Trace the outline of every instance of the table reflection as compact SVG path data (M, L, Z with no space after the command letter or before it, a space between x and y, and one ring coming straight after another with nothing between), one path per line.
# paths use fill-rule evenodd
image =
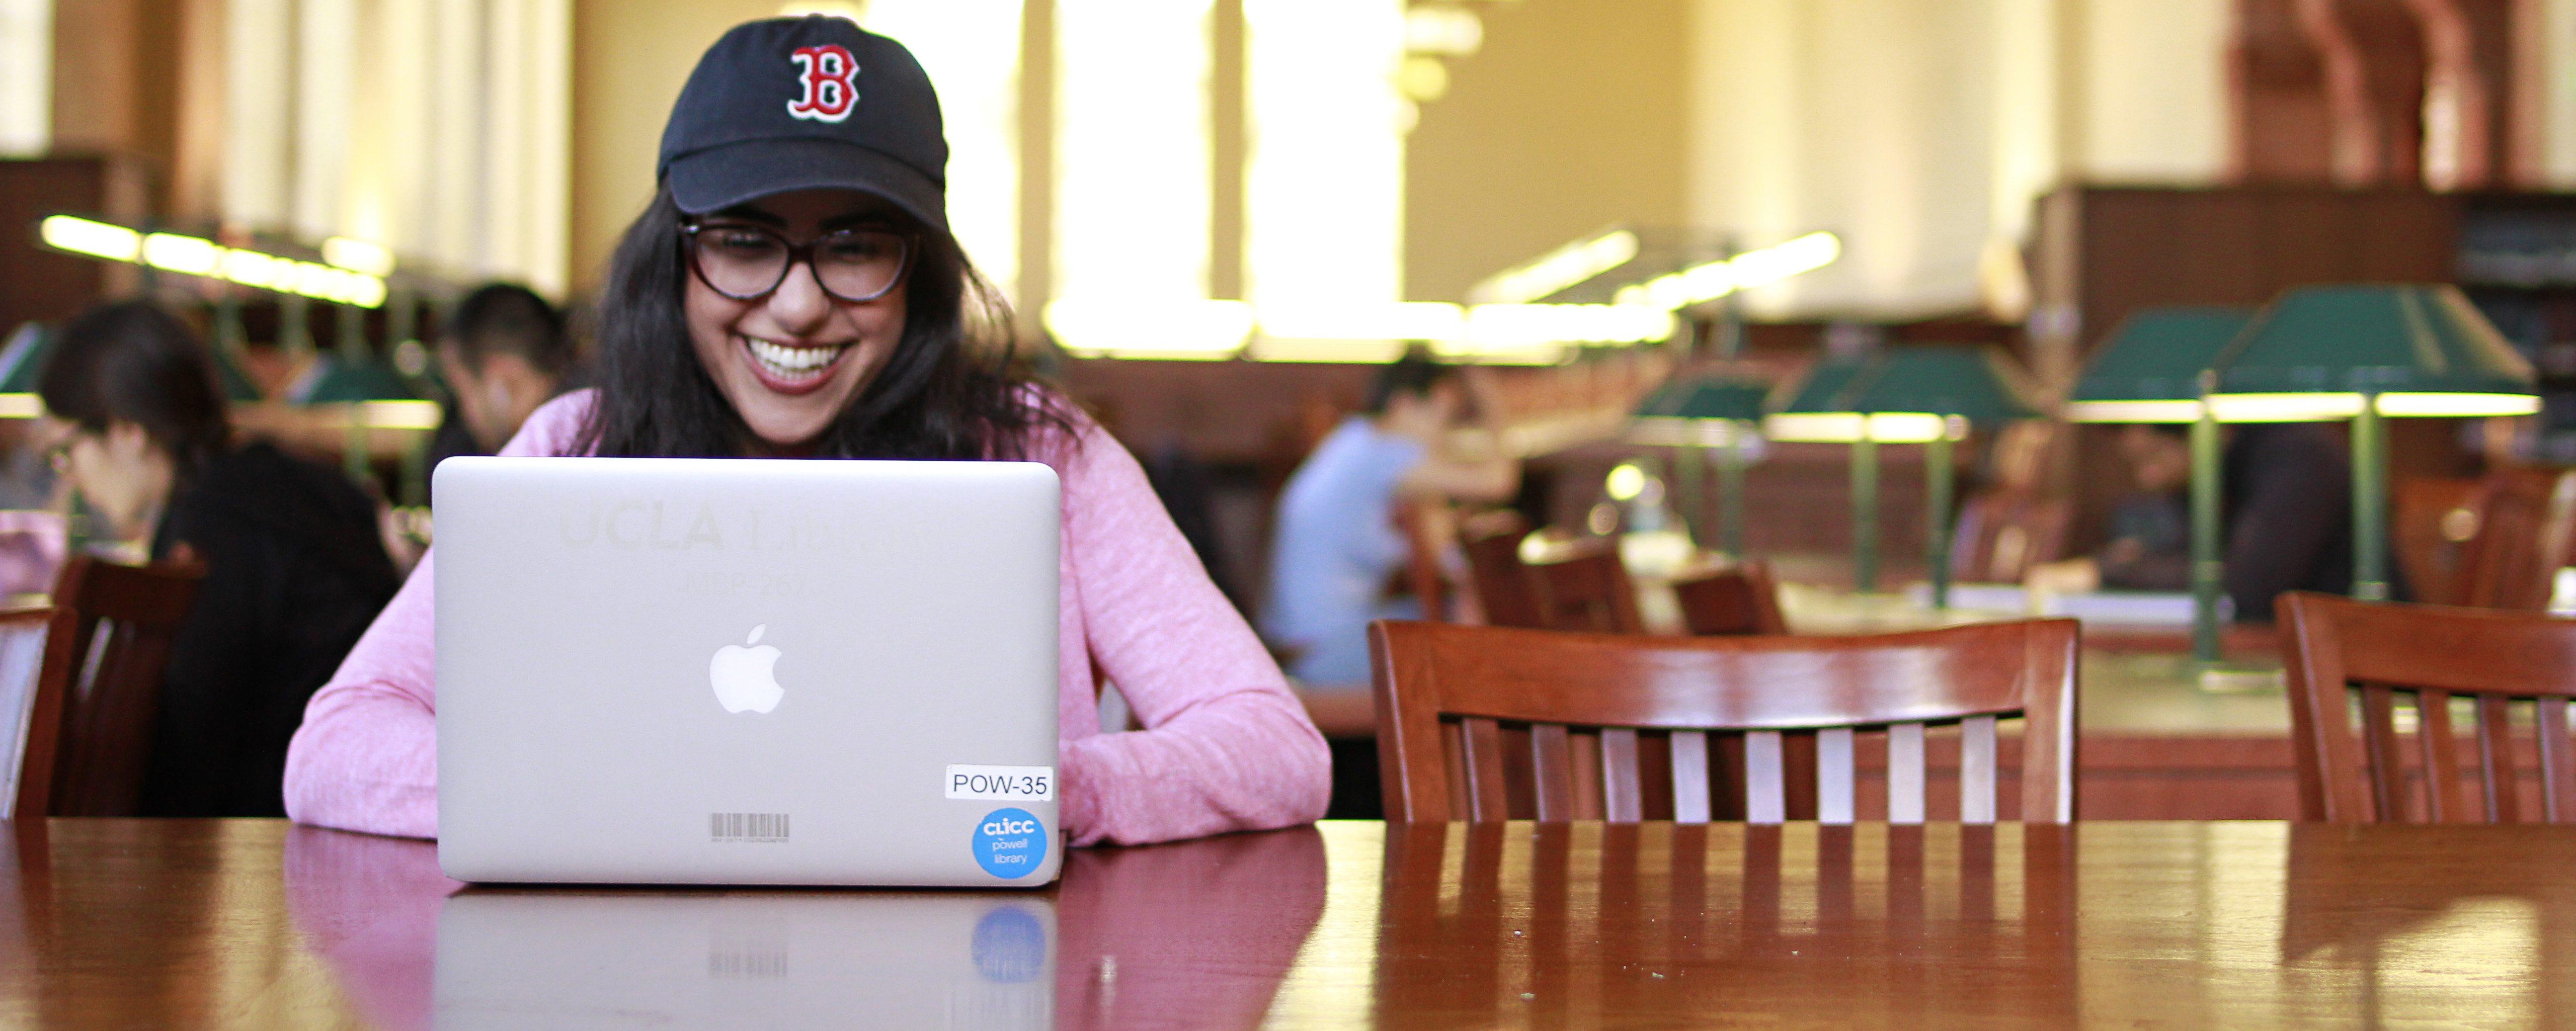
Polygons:
M818 1026L857 1019L886 1026L1017 1029L1050 1027L1056 902L1045 895L925 893L913 897L844 893L573 893L560 891L471 889L447 898L438 915L433 1011L439 1028L726 1027Z
M1387 827L1375 1004L1381 1018L1404 1014L1464 1025L1595 1023L1658 1019L1677 1013L1802 1012L1860 1024L1971 1021L2003 1013L2034 1023L2073 1022L2078 1008L2073 941L2075 836L2061 827L1507 824Z
M430 843L295 828L287 832L284 869L289 911L307 946L330 966L344 996L368 1021L384 1027L797 1026L862 1024L996 1028L1051 1026L1231 1026L1258 1022L1323 910L1327 874L1322 836L1312 828L1146 848L1076 850L1055 889L1037 892L710 890L469 888L440 876Z

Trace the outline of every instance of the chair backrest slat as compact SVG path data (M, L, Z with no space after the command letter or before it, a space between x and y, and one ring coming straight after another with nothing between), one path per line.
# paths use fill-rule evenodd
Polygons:
M1994 716L1969 717L1961 724L1961 822L1974 824L1991 824L1997 819L1997 723Z
M1542 821L1562 822L1576 818L1572 770L1573 763L1567 728L1559 724L1542 724L1531 727L1533 750L1533 776L1536 783L1536 817Z
M74 555L58 575L53 602L67 615L61 632L48 634L45 677L61 677L63 705L47 813L57 816L123 816L135 814L159 703L162 675L179 625L188 613L205 569L198 562L184 561L137 567Z
M1637 822L1643 819L1643 783L1637 731L1628 728L1608 727L1601 730L1599 737L1603 819L1615 822Z
M1920 824L1924 822L1927 805L1927 779L1925 746L1926 726L1918 721L1893 725L1889 728L1888 759L1889 822L1897 824Z
M2430 822L2457 822L2465 819L2466 810L2457 805L2452 790L2457 771L2456 738L2450 717L2449 694L2443 691L2426 690L2417 692L2418 734L2422 744L2427 790L2427 817Z
M1747 791L1746 820L1756 824L1778 824L1786 821L1785 776L1781 733L1775 731L1754 731L1745 735L1745 758Z
M2498 695L2479 695L2476 706L2481 784L2486 802L2485 820L2494 823L2519 823L2519 797L2510 724L2509 698Z
M2303 819L2343 822L2516 822L2536 817L2554 822L2576 820L2576 744L2567 723L2569 698L2576 697L2576 622L2539 613L2356 601L2296 591L2280 601ZM2475 769L2468 769L2452 711L2454 700L2464 702L2474 727ZM2358 689L2361 733L2354 735L2349 698ZM2414 719L2404 720L2399 698L2411 698ZM2516 726L2516 715L2531 712L2528 732ZM2536 792L2522 785L2532 775Z
M2572 754L2568 726L2568 704L2565 698L2545 697L2537 700L2535 720L2543 804L2543 820L2553 823L2576 821L2576 754Z
M1855 734L1851 728L1828 728L1817 734L1817 763L1818 821L1827 824L1849 824L1855 822L1856 790Z
M2384 685L2368 685L2361 691L2365 752L2373 769L2403 771L2406 761L2396 728L2396 693ZM2372 778L2373 802L2380 813L2390 814L2390 819L2403 820L2409 803L2408 795L2402 789L2404 778L2399 776Z
M1468 793L1472 808L1470 819L1491 821L1508 819L1501 731L1495 720L1470 718L1464 721L1465 764L1469 777Z
M1861 738L1888 735L1892 817L1918 823L1927 817L1926 723L1962 726L1963 819L1989 823L2009 812L1998 799L1997 721L2017 717L2022 724L2021 816L2034 823L2071 821L2077 626L2070 620L2040 620L1852 637L1745 636L1708 638L1576 633L1386 621L1372 625L1371 638L1383 723L1379 739L1387 812L1395 820L1641 819L1861 820Z
M1685 823L1703 823L1712 819L1708 743L1706 732L1677 730L1671 733L1669 743L1673 783L1674 820Z

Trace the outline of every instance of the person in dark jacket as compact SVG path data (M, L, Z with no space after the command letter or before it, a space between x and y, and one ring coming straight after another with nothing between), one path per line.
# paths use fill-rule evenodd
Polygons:
M209 354L194 334L171 314L144 301L97 306L63 327L39 379L42 400L61 433L60 468L98 519L93 534L162 560L186 549L207 571L169 653L140 804L146 816L282 816L286 749L311 694L325 682L400 584L377 531L374 502L334 471L288 456L267 443L235 443Z

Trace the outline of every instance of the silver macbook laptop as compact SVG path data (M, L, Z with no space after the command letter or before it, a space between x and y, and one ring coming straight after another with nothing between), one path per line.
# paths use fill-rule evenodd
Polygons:
M1057 786L1059 481L1040 463L456 458L436 469L436 662L441 867L467 881L1036 887L1054 880L1062 857Z

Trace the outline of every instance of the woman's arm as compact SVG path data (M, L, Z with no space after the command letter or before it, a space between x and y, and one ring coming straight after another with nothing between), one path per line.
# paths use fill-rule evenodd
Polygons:
M288 751L284 788L287 814L298 822L373 833L420 837L436 836L436 773L434 700L433 559L425 556L406 583L359 641L337 673L312 698Z
M1081 737L1065 747L1063 821L1077 844L1153 842L1306 823L1321 816L1330 795L1330 754L1274 662L1230 603L1219 593L1149 487L1134 458L1102 430L1083 422L1080 446L1062 462L1069 570L1074 574L1082 629L1097 669L1124 695L1146 730Z
M313 696L288 751L284 791L287 814L299 822L358 831L417 837L435 837L437 828L434 657L434 550L422 560L327 684ZM591 402L592 392L583 390L551 401L534 413L500 455L515 457L564 454Z

